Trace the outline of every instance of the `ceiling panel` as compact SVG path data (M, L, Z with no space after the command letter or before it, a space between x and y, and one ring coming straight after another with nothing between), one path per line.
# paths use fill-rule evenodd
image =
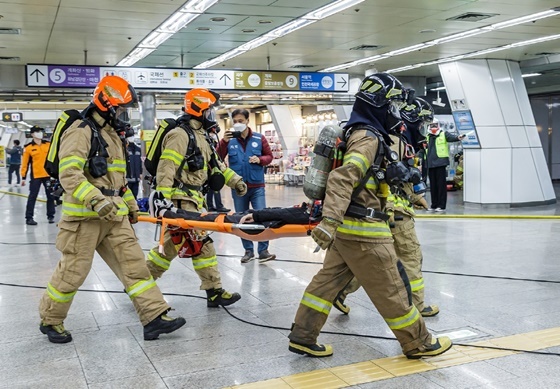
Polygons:
M367 0L336 15L315 23L221 64L216 68L266 68L268 55L272 70L290 70L290 66L303 64L316 65L312 70L317 70L475 28L559 6L558 0ZM0 0L0 27L15 27L23 29L20 36L0 35L0 56L21 56L21 63L57 63L80 64L84 62L84 50L88 49L88 63L114 65L173 12L184 4L185 0ZM332 0L221 0L184 29L135 66L181 66L181 53L183 67L192 67L217 56L323 5L329 4ZM349 69L353 73L359 73L374 66L384 70L453 55L471 52L514 42L560 33L560 16L490 33ZM560 40L492 54L491 58L512 58L518 60L535 57L536 52L560 52ZM477 22L450 21L446 19L466 12L496 13L493 17ZM411 70L407 75L437 74L437 66ZM363 44L383 46L376 50L358 51L349 49ZM225 22L210 22L211 17L225 17ZM433 33L419 34L422 29L436 29ZM211 31L197 31L196 27L210 27ZM258 24L259 20L272 20L271 24ZM254 33L243 33L242 29L255 29Z

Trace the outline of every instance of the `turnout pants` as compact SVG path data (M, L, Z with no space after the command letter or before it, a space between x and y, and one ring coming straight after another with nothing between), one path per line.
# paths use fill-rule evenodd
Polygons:
M420 245L415 230L415 222L413 218L399 212L395 212L395 216L401 216L404 220L394 220L395 227L390 229L393 235L395 251L403 265L410 282L413 303L420 312L424 309L424 282L422 272L422 254Z
M392 239L383 239L367 242L360 242L341 239L337 237L327 251L322 269L315 275L305 291L297 312L294 325L289 337L291 341L302 344L315 344L321 329L326 321L334 300L339 293L355 276L400 343L404 354L422 350L431 344L431 337L419 312L415 306L410 304L406 288L397 268L397 257L394 250Z
M41 300L39 309L42 322L47 325L54 325L62 323L66 317L78 288L82 285L91 269L95 250L99 254L123 284L134 306L142 324L146 325L170 308L165 301L160 290L151 276L144 260L144 254L138 242L132 226L126 217L121 217L116 221L91 220L63 221L59 223L59 231L56 242L57 249L61 251L63 255L56 268Z
M222 287L221 280L221 276L218 269L218 263L216 254L212 241L207 241L203 246L200 255L192 257L193 266L201 281L200 290L208 290L214 288L218 289ZM183 245L183 241L176 245L172 241L170 232L166 231L164 237L164 254L159 253L158 245L148 252L147 264L151 274L156 279L162 276L165 271L169 269L172 260L177 256L179 248ZM179 201L173 201L178 208L193 212L198 212L196 204L187 200L182 200L179 205Z

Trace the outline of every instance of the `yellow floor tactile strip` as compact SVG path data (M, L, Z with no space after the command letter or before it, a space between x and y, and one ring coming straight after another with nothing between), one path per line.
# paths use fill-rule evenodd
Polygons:
M403 356L390 357L314 371L263 381L235 386L230 389L334 389L393 378L453 366L517 354L517 352L460 346L454 346L451 350L440 356L418 360L410 360ZM469 344L480 346L500 347L532 351L556 346L560 346L560 327L475 342Z

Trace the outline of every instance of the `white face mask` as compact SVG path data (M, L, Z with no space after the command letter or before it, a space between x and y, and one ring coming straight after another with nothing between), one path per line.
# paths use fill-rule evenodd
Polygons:
M41 131L37 131L39 132L35 132L31 135L35 138L38 139L42 139L43 137L43 132Z
M247 127L247 125L243 123L234 123L233 127L234 131L238 131L240 132L244 131Z

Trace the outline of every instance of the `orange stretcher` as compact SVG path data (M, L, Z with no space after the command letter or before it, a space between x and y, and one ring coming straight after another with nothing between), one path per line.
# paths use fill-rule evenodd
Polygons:
M311 231L318 223L300 224L287 224L276 228L268 227L258 224L248 224L228 223L224 221L226 214L219 214L214 221L208 221L166 218L158 218L146 216L139 216L138 220L144 222L148 222L161 225L160 241L160 245L163 245L163 237L165 232L169 226L177 227L186 230L199 230L212 231L232 234L244 239L255 241L267 241L275 239L290 237L305 237L310 235Z

